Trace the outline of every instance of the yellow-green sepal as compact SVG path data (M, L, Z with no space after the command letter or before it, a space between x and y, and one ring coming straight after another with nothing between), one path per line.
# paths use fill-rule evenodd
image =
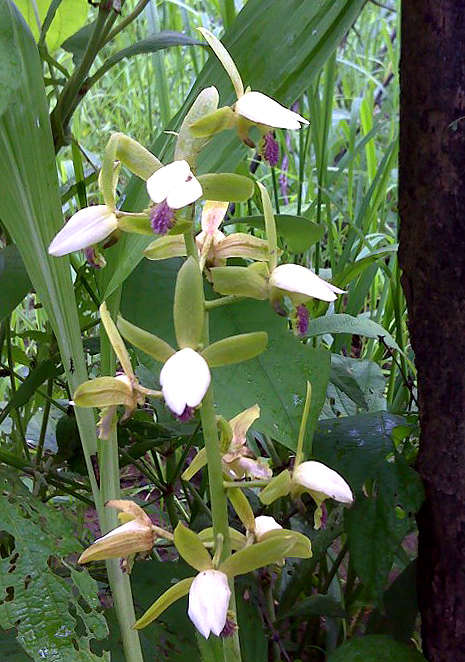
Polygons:
M245 535L229 526L229 536L231 547L231 549L236 550L242 549L246 544L247 541ZM210 527L203 530L198 534L203 543L207 545L213 545L215 541L213 529L214 528Z
M153 231L151 226L149 216L142 214L126 214L123 216L118 216L118 228L124 232L129 233L139 234L147 236L153 236Z
M260 492L259 497L261 502L267 506L279 498L288 495L291 489L291 473L286 469L276 476L272 478L266 487Z
M187 563L200 572L212 568L212 560L210 555L206 549L199 535L194 532L179 522L174 532L174 543L179 554Z
M271 202L268 192L261 182L257 182L260 191L262 202L265 222L265 226L269 249L269 258L270 272L277 266L278 254L277 237L276 224Z
M286 536L282 536L278 539L271 539L251 545L233 554L221 564L218 569L226 574L230 578L250 572L265 566L281 562L293 545L292 540Z
M198 263L191 255L184 263L178 273L175 290L173 311L175 334L180 349L188 347L195 349L200 345L202 339L204 324L204 301L203 280Z
M128 352L115 323L112 318L105 302L103 302L99 309L101 320L108 338L124 372L129 378L134 379L135 377Z
M198 179L202 187L203 193L202 197L207 200L234 202L244 202L253 196L254 188L254 182L251 178L233 173L209 173L198 176Z
M132 324L119 315L117 322L118 329L123 337L133 345L158 361L165 362L176 352L167 342L156 336Z
M106 376L108 377L99 377L81 384L76 390L73 396L74 404L80 407L96 407L101 408L113 405L124 405L130 407L134 407L134 398L132 388L128 381L119 379L115 377Z
M312 554L311 542L306 536L299 532L285 529L276 529L267 532L261 537L261 541L264 541L272 539L279 539L283 537L288 541L292 543L292 545L286 554L287 557L304 558L310 558Z
M198 155L203 148L209 141L209 136L201 137L195 135L190 126L216 110L218 106L219 96L217 89L213 86L202 90L197 97L186 115L179 130L174 153L174 160L186 160L192 168L195 168Z
M269 291L268 282L264 270L252 269L255 265L251 265L247 267L234 266L220 267L213 267L210 271L215 291L221 294L241 296L261 300L267 299Z
M202 447L196 455L181 476L182 480L187 481L191 480L207 463L206 449Z
M229 106L225 106L201 118L190 125L190 128L192 135L200 138L212 136L224 130L230 129L235 127L237 120L237 115Z
M146 257L151 260L157 260L168 259L174 257L182 257L186 255L186 249L184 237L183 235L174 235L172 236L168 235L153 241L143 252Z
M201 353L211 368L218 367L245 361L253 358L259 355L265 350L268 340L268 336L266 332L253 332L225 338L210 345Z
M227 491L227 495L236 513L247 531L254 531L255 525L255 519L254 514L248 500L240 488L229 488Z
M190 587L194 579L193 576L179 581L162 594L142 616L136 622L133 627L135 629L142 629L148 625L157 618L170 606L176 601L189 593Z

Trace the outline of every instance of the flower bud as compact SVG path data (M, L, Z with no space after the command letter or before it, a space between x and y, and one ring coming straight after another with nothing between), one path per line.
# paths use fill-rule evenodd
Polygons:
M48 250L49 254L57 257L65 255L75 251L87 248L98 243L108 237L118 226L118 222L116 216L112 210L105 205L97 205L81 209L72 216L60 232L55 237L52 241Z
M275 530L280 530L283 528L273 517L269 516L259 516L255 518L255 540L260 541L266 533Z
M307 268L300 265L292 264L284 264L273 269L269 281L270 286L284 291L318 299L329 302L333 301L337 298L336 294L344 293L344 291L318 277L314 272Z
M219 637L226 624L228 608L231 594L227 576L221 571L211 569L199 573L192 583L189 592L189 597L188 616L200 633L207 639L211 632Z
M315 496L315 500L321 502L327 498L331 498L342 503L352 504L353 500L353 495L350 487L340 474L321 463L316 461L306 461L297 466L292 475L293 491L308 491Z
M201 402L209 386L211 377L207 362L202 356L190 348L186 347L175 353L167 360L160 373L160 381L164 398L169 408L180 417L185 410L186 406L197 407Z
M308 120L293 111L286 108L271 98L259 92L253 91L248 91L236 101L235 108L235 112L252 122L276 128L291 129L300 129L302 124L309 124Z

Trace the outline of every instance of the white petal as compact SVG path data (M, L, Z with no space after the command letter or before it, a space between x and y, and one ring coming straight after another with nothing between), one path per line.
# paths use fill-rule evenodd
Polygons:
M154 203L159 203L166 199L170 191L181 183L185 182L191 173L189 165L185 160L178 160L164 166L153 173L146 182L147 189L149 196Z
M231 593L228 583L227 576L222 572L215 570L207 570L199 573L192 583L189 592L188 616L200 633L207 639L212 631L217 636L219 636L226 623L228 609Z
M171 188L166 198L166 202L171 209L179 209L195 201L202 196L203 191L200 182L190 173L184 181L178 181L175 186Z
M182 414L186 406L195 407L200 404L209 386L211 377L208 365L202 356L190 348L184 348L170 357L163 367L160 374L160 381L164 398L169 408L178 415Z
M98 205L84 208L73 215L63 228L55 237L50 244L48 251L52 256L62 256L72 252L86 248L101 241L106 238L117 228L118 222L114 213L105 205Z
M293 473L292 480L311 491L326 495L342 503L353 503L353 495L350 487L340 474L321 463L316 461L308 461L300 464Z
M254 122L277 128L292 129L300 129L302 124L310 124L307 120L298 114L286 108L271 98L259 92L250 91L246 93L238 99L235 105L235 109L238 114Z
M260 516L255 518L255 536L258 541L261 537L268 532L274 530L282 529L283 528L273 517L269 516Z
M287 291L296 293L319 299L325 301L334 301L337 297L335 292L342 293L343 291L320 278L311 270L300 265L290 264L285 264L277 267L273 270L270 279L270 285Z

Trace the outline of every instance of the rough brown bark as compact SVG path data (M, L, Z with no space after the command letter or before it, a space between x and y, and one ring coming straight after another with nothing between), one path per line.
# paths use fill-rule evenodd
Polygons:
M430 662L459 662L465 658L465 0L404 0L402 8L401 104L400 157L400 263L403 270L403 284L408 304L410 333L418 370L421 434L418 468L425 483L426 501L419 515L419 570L418 583L424 651Z

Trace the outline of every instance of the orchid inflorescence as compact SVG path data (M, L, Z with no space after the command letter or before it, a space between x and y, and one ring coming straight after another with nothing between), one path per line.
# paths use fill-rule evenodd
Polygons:
M142 629L180 597L189 594L188 616L202 636L227 636L236 633L236 616L230 608L234 577L268 565L280 566L287 557L309 558L312 554L310 541L304 534L283 528L271 515L255 515L242 489L250 479L262 487L258 496L265 506L284 496L300 501L303 492L308 492L316 503L315 528L321 526L322 502L329 498L350 505L354 499L350 487L338 473L316 460L303 460L303 443L312 394L309 383L294 465L274 476L266 459L256 457L247 444L247 432L261 414L257 403L228 420L217 414L206 394L211 393L211 369L248 360L264 352L268 335L264 332L243 333L210 343L208 336L208 311L213 302L205 300L203 276L220 296L213 305L224 305L243 297L268 301L279 312L283 298L291 301L295 312L295 328L301 337L307 332L309 311L306 304L313 298L332 303L343 291L300 264L281 264L275 220L269 195L262 183L256 182L263 210L265 239L240 232L225 234L220 228L231 202L245 202L254 194L255 184L252 178L230 173L196 175L197 155L215 132L235 127L241 140L250 146L249 130L258 126L266 158L273 165L277 160L273 131L277 128L298 129L308 121L262 93L245 89L233 60L222 44L208 30L200 30L229 74L238 97L232 107L218 108L218 92L212 87L202 90L188 113L178 133L173 162L165 164L134 140L118 133L111 136L105 151L98 183L105 203L79 210L50 243L49 253L58 257L83 248L99 256L98 265L105 264L98 245L113 243L123 231L155 237L143 253L150 260L187 256L177 275L173 306L173 321L177 347L120 317L114 322L104 302L100 308L100 318L120 365L117 374L95 378L80 385L74 393L74 406L100 408L99 436L106 444L116 426L119 408L125 408L119 422L126 420L147 398L163 400L170 412L182 422L191 419L200 408L205 443L182 474L183 481L189 481L207 464L212 502L226 494L246 533L221 525L213 516L213 527L195 533L180 523L172 533L154 525L141 506L130 500L113 499L105 505L119 510L121 525L95 541L78 559L82 563L111 558L129 559L139 552L149 552L160 538L173 542L180 556L197 571L196 577L180 580L159 597L134 626ZM149 204L142 213L118 210L115 195L121 164L146 182ZM143 387L135 373L125 341L160 363L159 390ZM195 202L203 200L199 232L195 233ZM242 259L242 264L227 264L230 258Z

